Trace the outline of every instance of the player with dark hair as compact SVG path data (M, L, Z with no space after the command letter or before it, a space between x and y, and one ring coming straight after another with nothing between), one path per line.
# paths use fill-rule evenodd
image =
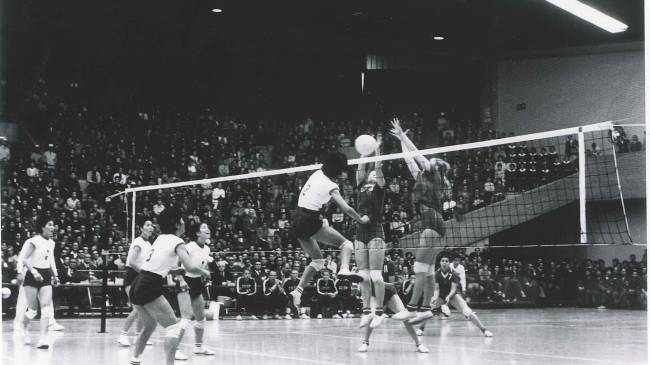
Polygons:
M18 334L22 335L25 344L31 344L31 340L28 335L28 328L31 321L37 314L39 303L41 308L40 331L40 337L36 347L40 349L48 349L50 345L50 340L48 336L48 329L49 321L54 315L52 299L52 285L58 285L59 280L54 257L55 242L51 239L55 228L54 222L49 217L39 216L36 220L36 229L41 230L39 234L27 240L20 251L20 260L27 270L23 278L22 269L17 276L17 281L22 284L27 302L27 310L23 313L22 327L18 327Z
M359 271L364 280L360 283L363 306L360 328L369 325L374 329L379 326L383 318L384 282L382 275L386 247L384 231L382 225L385 190L385 182L381 161L376 161L373 169L369 171L367 163L359 164L356 175L356 181L359 188L358 207L359 214L369 219L369 224L357 224L356 231L357 239L355 243L355 258ZM374 308L370 307L371 292L373 287L378 306ZM378 135L375 154L380 156L381 135Z
M421 218L419 224L420 235L413 268L416 278L411 299L405 311L395 314L392 319L403 320L409 319L410 323L419 323L433 317L429 304L434 290L432 278L434 274L434 263L438 249L436 244L445 233L445 227L441 212L443 198L448 186L448 182L445 177L445 173L449 168L449 164L442 160L435 158L428 160L419 153L412 157L404 157L405 161L415 181L413 192L413 201ZM402 129L398 120L393 118L391 134L400 140L403 152L418 152L417 148ZM423 304L418 307L420 300Z
M154 226L150 220L146 220L143 224L141 230L141 235L134 240L130 246L126 261L126 275L123 285L128 298L131 286L141 268L142 265L149 256L152 246L149 241L154 231ZM143 326L142 320L137 317L137 311L134 307L132 311L128 316L124 323L120 335L117 340L120 345L127 347L131 345L128 336L128 332L133 323L137 321L136 326L136 334L138 335L142 332ZM152 344L150 341L148 344Z
M178 260L188 273L210 277L210 273L194 263L190 256L183 240L177 236L184 232L184 224L180 210L172 205L161 212L158 220L161 232L153 244L149 256L142 265L141 270L133 282L130 292L130 298L144 324L144 330L136 340L131 361L131 365L137 365L141 363L140 356L144 350L148 340L158 324L165 328L165 341L164 346L166 365L174 364L176 350L189 323L187 319L177 319L171 306L163 295L163 280L169 273L176 274L183 271L178 266Z
M332 227L324 225L319 216L320 209L332 199L343 212L361 224L369 223L369 218L360 216L341 196L339 188L335 180L341 176L347 167L347 159L344 154L337 152L332 152L325 157L322 167L311 175L301 190L296 211L294 228L297 238L303 249L312 261L305 269L298 287L289 294L292 298L290 303L298 313L304 287L308 285L314 275L324 269L325 261L317 242L340 248L341 261L338 276L343 277L347 276L356 281L363 280L360 276L351 272L349 268L349 264L353 249L353 244Z
M440 256L440 267L435 274L435 289L432 301L434 310L450 304L470 319L473 324L481 330L485 337L493 337L493 334L484 326L476 315L467 304L458 289L460 278L451 268L448 254L444 254ZM447 314L448 316L448 309L446 309Z
M203 338L206 319L205 314L205 304L202 293L205 285L202 275L185 272L185 274L175 276L180 290L177 294L177 298L181 315L181 317L189 321L194 318L195 345L193 349L193 354L208 355L216 355L213 351L203 346ZM206 270L208 269L208 263L213 260L210 254L210 248L207 244L209 241L211 232L209 227L206 223L202 223L197 227L198 231L189 234L191 241L184 246L188 252L190 259L196 267ZM189 357L180 351L176 351L175 360L185 360Z

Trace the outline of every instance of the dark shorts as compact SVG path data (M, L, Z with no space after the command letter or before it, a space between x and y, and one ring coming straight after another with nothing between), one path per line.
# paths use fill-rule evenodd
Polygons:
M374 238L379 238L385 241L385 237L383 227L381 224L374 224L370 223L368 224L357 224L356 229L356 238L357 240L367 244Z
M189 294L192 299L194 299L202 295L202 293L204 285L203 281L201 277L189 277L185 275L183 277L189 288Z
M126 287L132 285L133 281L134 281L138 274L138 272L133 269L132 268L127 266L125 270L126 270L126 273L125 278L123 283L123 287Z
M397 295L397 291L394 285L392 284L386 283L385 286L385 292L384 301L384 305L387 305L391 298L395 295Z
M424 206L420 206L420 220L416 224L416 228L421 231L425 229L431 229L439 234L444 237L446 228L445 229L444 221L442 216L439 212L432 208Z
M43 279L42 281L37 281L34 277L31 272L28 271L25 275L23 283L23 286L28 286L32 287L39 288L46 286L52 286L52 274L50 269L33 268L39 272Z
M163 295L163 279L160 275L146 271L141 271L136 277L131 286L129 294L130 298L132 304L140 305L144 305L149 303Z
M296 211L294 222L294 231L298 239L299 238L306 239L310 238L321 229L322 223L318 211L314 211L300 207L298 207Z

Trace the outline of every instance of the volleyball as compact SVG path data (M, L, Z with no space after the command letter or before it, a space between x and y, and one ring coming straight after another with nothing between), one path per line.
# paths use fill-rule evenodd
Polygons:
M362 155L369 155L376 149L377 143L376 139L372 136L368 135L361 135L356 138L355 143L355 150Z
M2 295L3 299L6 299L10 297L11 295L11 289L7 288L8 287L3 287L2 290Z

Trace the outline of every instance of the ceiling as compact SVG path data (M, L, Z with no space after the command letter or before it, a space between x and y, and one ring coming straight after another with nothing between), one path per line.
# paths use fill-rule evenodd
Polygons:
M102 2L82 0L2 0L2 50L9 80L29 84L38 76L54 74L69 78L102 80L108 83L120 78L129 83L153 84L160 89L160 80L170 80L174 88L205 88L207 84L222 84L220 91L232 89L237 82L272 83L285 74L299 81L313 77L313 70L323 70L317 76L325 81L339 76L354 77L354 86L358 83L358 71L364 67L364 54L446 55L456 59L492 60L510 52L637 41L643 41L643 0L582 0L629 24L628 32L612 35L541 0L339 0L317 1L293 0L200 0L188 1L114 0ZM433 40L434 35L444 35L444 41ZM224 9L220 14L211 13L212 8Z

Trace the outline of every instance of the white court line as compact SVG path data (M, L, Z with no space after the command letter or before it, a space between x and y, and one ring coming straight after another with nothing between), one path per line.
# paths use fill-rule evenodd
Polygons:
M307 359L298 357L285 356L281 355L276 355L258 352L237 350L225 348L210 346L210 349L236 353L242 354L246 354L254 356L268 357L273 358L295 361L299 363L308 363L323 364L342 365L346 365L345 363L341 363L328 361ZM193 347L194 345L181 343L179 346Z
M628 365L632 364L639 365L645 365L645 363L632 362L628 361L604 360L605 359L586 358L571 356L541 354L507 351L486 349L482 349L467 347L463 347L448 345L439 345L424 343L427 346L439 348L443 350L448 349L464 350L468 351L489 352L502 354L549 358L567 360L573 360L593 362L608 363L621 364ZM328 337L352 339L359 339L357 337L323 334L319 333L299 332L290 332L299 335L311 335L315 336ZM374 342L394 343L412 345L412 342L394 341L379 340L373 339Z

